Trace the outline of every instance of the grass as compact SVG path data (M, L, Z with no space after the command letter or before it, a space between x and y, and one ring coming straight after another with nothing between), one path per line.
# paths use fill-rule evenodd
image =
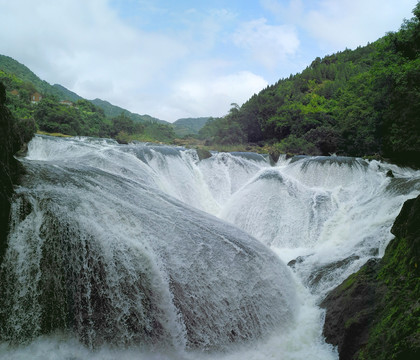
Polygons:
M43 131L39 131L38 129L37 134L44 135L59 137L73 137L70 135L68 135L60 133L51 133Z

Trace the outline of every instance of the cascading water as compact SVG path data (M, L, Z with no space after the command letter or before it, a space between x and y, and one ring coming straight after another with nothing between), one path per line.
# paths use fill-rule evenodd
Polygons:
M372 257L381 256L391 236L389 230L404 201L420 193L420 172L372 161L334 157L282 159L273 167L265 157L256 154L216 153L210 158L200 161L194 150L143 144L119 145L113 141L87 138L61 139L38 136L29 144L28 156L21 160L27 173L17 190L13 205L8 248L0 272L0 358L32 359L222 359L337 359L336 351L324 342L321 334L323 314L317 305L329 291ZM394 177L386 176L391 170Z

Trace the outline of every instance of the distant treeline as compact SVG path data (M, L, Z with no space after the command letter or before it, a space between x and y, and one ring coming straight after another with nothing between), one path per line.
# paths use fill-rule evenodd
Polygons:
M43 91L31 82L24 76L20 76L0 70L0 82L4 84L7 91L7 99L6 104L13 116L21 124L29 129L36 128L41 131L52 133L60 133L74 136L78 135L83 136L108 137L114 138L121 142L127 142L133 140L171 142L175 136L172 126L154 121L134 121L129 114L122 111L118 116L107 117L103 109L89 101L79 97L74 102L68 101L61 101L57 95L50 92L43 93L41 101L32 101L33 94Z
M235 103L227 116L209 122L199 131L199 137L206 140L208 144L269 143L280 152L285 153L316 155L327 155L333 153L352 156L377 155L389 158L396 161L420 166L420 1L413 11L415 16L409 20L405 20L398 32L390 33L373 43L355 50L347 50L322 58L316 58L311 65L299 74L281 80L252 97L239 108Z

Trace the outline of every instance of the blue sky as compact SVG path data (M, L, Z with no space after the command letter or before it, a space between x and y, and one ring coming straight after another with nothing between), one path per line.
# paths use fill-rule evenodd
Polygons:
M417 0L215 0L209 1L171 0L0 0L0 54L10 56L27 66L44 80L52 84L58 83L88 99L100 98L139 114L147 114L170 122L182 117L223 116L228 112L231 103L241 104L265 87L302 70L315 58L348 48L352 49L374 41L389 31L397 31L404 18L411 18Z

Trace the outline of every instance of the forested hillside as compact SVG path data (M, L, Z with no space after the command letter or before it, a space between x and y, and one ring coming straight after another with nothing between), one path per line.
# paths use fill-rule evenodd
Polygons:
M124 114L135 122L155 122L164 124L168 124L170 123L148 115L141 115L134 113L132 113L120 107L113 105L107 101L99 99L90 100L90 102L103 110L106 116L111 118L119 115L122 113L126 113Z
M111 137L116 139L120 142L125 143L133 140L169 142L173 140L175 136L173 128L170 124L146 115L138 115L104 101L97 99L93 101L86 100L62 86L57 84L53 86L42 80L26 67L9 57L0 55L0 82L4 84L7 92L7 106L13 115L23 127L33 130L36 124L38 130L50 133L59 133L67 135L95 136L100 137Z
M45 95L55 96L61 100L69 100L74 102L83 98L60 85L56 84L52 86L47 82L42 80L27 67L8 56L0 55L0 80L9 88L13 83L17 82L26 85L26 90L37 91Z
M348 156L380 155L402 163L420 166L420 2L413 11L415 17L405 21L398 32L389 34L375 42L366 46L315 59L310 66L300 73L281 80L252 97L240 107L234 104L228 115L210 122L200 130L200 137L207 140L207 144L270 143L278 152L314 155L335 153Z
M202 117L200 118L182 118L177 120L173 123L174 129L175 132L177 136L185 136L193 134L198 134L199 130L212 118L208 117Z

